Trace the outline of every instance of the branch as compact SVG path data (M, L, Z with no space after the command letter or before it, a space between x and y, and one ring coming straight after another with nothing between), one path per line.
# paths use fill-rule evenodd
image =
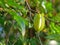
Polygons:
M33 23L32 15L31 17L32 12L31 11L35 12L35 10L32 10L29 5L27 1L26 2L26 3L28 7L30 15L30 18Z
M32 9L31 8L26 0L26 3L28 7L29 10L37 13L38 12Z

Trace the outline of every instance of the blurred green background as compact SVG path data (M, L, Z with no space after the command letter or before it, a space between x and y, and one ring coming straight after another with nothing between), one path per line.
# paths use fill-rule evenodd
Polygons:
M49 45L49 44L51 40L55 40L55 42L59 43L56 45L60 45L59 42L60 44L60 0L0 0L0 45ZM39 32L38 36L35 34L38 32L35 31L34 24L34 18L37 13L38 15L38 13L42 14L43 13L44 14L45 22L45 26L43 30ZM42 24L44 23L43 21ZM38 18L37 19L38 21ZM36 27L37 29L37 26Z

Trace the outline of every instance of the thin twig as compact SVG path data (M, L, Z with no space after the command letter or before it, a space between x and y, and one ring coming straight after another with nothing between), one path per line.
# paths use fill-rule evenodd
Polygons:
M26 3L27 5L29 10L30 16L31 21L33 22L32 15L31 17L32 13L31 11L34 11L35 13L35 11L31 9L27 1Z
M29 14L30 12L30 18L33 23L32 15L31 17L32 14L30 10Z
M15 44L17 41L16 39L12 45L16 45Z
M39 35L39 32L37 32L36 35L38 38L40 42L39 41L40 45L44 45L43 44Z
M26 0L26 3L28 7L29 10L37 13L38 12L32 9L31 8Z

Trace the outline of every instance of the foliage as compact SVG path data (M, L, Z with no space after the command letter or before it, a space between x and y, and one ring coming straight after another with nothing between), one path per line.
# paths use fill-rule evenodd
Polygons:
M0 45L40 45L41 43L45 45L45 42L47 42L47 40L55 40L59 42L60 42L60 36L59 38L60 34L60 1L58 0L0 0ZM36 35L37 32L35 31L39 29L35 29L38 28L38 27L39 24L37 24L42 22L41 26L45 25L44 26L46 27L42 28L43 29L40 28L39 30L41 29L41 32L40 30L38 35L37 33ZM42 15L40 16L43 16L42 14L43 12L44 16L43 19L44 18L41 22L40 19L41 18L36 17L38 18L34 18L38 15L35 14L39 14L38 13ZM36 25L34 28L35 23L36 23ZM33 21L37 21L35 22Z

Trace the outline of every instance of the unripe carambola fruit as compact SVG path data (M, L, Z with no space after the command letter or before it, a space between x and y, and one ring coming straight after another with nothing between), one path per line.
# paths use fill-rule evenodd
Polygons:
M45 25L45 18L43 12L42 14L38 13L40 14L36 14L34 18L34 27L37 32L40 32L42 29L43 31L43 29Z

